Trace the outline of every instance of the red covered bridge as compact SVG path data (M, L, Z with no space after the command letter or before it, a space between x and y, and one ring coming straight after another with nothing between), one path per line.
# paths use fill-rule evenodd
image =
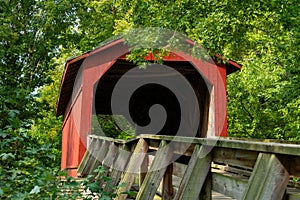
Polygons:
M86 150L87 140L87 136L92 132L92 118L93 114L111 114L110 100L112 91L116 83L122 75L135 66L133 63L126 61L126 56L129 52L129 48L120 38L101 46L93 51L67 61L63 75L59 98L57 104L57 116L63 115L63 122L62 157L61 168L68 170L69 174L76 176L76 170ZM231 73L238 70L242 67L235 62L229 61L225 64L218 62L204 61L193 57L184 53L172 52L167 56L165 56L163 60L165 64L173 68L182 74L187 79L194 89L198 99L200 112L199 129L196 137L205 137L208 135L227 136L226 99L226 76ZM168 95L154 87L141 91L140 99L138 96L136 102L144 101L148 101L150 98L142 98L148 95L165 95L164 99L170 98L168 102L172 104L172 99ZM153 61L154 57L151 53L145 58L149 61ZM169 121L173 124L177 123L175 114ZM173 105L172 110L176 109L176 105ZM190 41L186 41L191 45L194 44Z

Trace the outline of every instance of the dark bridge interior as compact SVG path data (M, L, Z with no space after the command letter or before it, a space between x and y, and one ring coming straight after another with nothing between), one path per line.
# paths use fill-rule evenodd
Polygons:
M174 135L177 133L179 126L182 121L188 119L181 119L181 110L180 105L174 93L166 87L158 84L146 84L137 89L130 98L129 107L129 112L133 121L139 126L147 126L150 122L150 118L148 114L150 107L155 104L159 104L165 108L167 115L166 122L161 130L157 133L152 133L150 129L146 134L136 130L136 135L143 134ZM193 88L198 100L200 113L200 121L191 123L197 123L198 129L196 137L205 137L208 125L208 113L210 97L209 92L204 80L198 71L188 62L179 61L181 62L166 62L163 64L173 68L182 74L189 82ZM130 62L122 60L118 60L100 79L98 83L96 83L94 87L95 91L94 103L95 107L93 115L94 114L112 115L111 104L111 98L113 90L120 77L135 66L137 66ZM194 117L192 115L190 119ZM119 114L123 113L116 113Z

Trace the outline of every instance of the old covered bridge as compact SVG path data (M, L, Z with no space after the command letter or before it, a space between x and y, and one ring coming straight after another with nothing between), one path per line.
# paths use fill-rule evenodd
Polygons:
M126 186L118 190L118 199L130 198L123 191L130 190L137 190L136 199L152 199L158 196L163 199L245 199L249 200L258 199L264 200L271 199L277 200L284 199L300 199L299 185L300 171L300 145L244 140L227 139L226 92L226 76L240 69L240 65L230 60L225 64L209 60L201 60L188 55L182 52L172 52L168 55L163 57L163 64L169 67L159 71L144 70L140 75L137 71L127 76L125 75L137 66L126 59L129 49L122 37L109 42L92 51L67 61L57 106L57 115L64 115L61 169L67 169L69 174L75 177L84 177L92 173L100 165L104 165L108 174L113 180L113 185L125 182ZM166 115L165 124L154 136L151 128L147 129L136 128L148 124L149 118L143 116L151 106L161 104L165 109ZM128 106L129 112L122 110L124 106L115 106L111 103L114 96L114 88L119 87L118 82L123 81L123 76L132 82L120 86L123 96L116 98L117 105L121 105L126 99L127 86L133 88L142 80L151 80L145 87L140 87L133 93ZM165 80L183 76L194 92L197 104L188 103L191 98L187 94L187 90L181 91L181 85L170 92L168 87L161 87L158 83ZM113 114L132 134L126 135L127 140L109 137L101 125L109 124L109 128L118 127L111 121ZM149 53L144 58L150 62L156 59L153 54ZM185 123L182 129L185 134L175 134L181 128L180 123ZM180 105L185 105L190 111L185 114ZM196 131L192 135L187 127L194 127ZM193 47L192 41L186 40L187 45ZM152 120L161 117L156 115ZM131 126L134 122L138 126ZM178 102L173 98L179 98Z

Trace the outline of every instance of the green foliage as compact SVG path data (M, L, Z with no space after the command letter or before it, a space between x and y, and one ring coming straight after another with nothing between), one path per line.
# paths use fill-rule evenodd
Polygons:
M92 127L93 125L93 134L98 135L104 134L105 136L115 138L127 140L133 138L135 135L135 131L131 124L121 115L97 115L97 119L96 123L94 120Z
M66 58L94 48L111 36L121 33L127 33L136 28L157 27L173 30L183 33L208 49L210 55L221 54L227 59L236 60L244 66L241 72L230 75L228 79L228 108L229 132L231 136L299 140L300 124L300 53L300 3L296 0L279 1L273 0L267 2L250 0L246 1L201 1L181 0L171 1L121 0L117 1L109 0L96 1L90 0L37 1L31 0L26 1L16 0L11 1L3 0L0 7L0 20L1 24L0 35L0 195L1 199L29 199L34 198L49 199L57 197L60 186L76 191L77 183L69 178L61 184L57 179L59 172L61 133L61 120L54 116L55 106L64 64ZM106 132L114 137L125 138L131 137L118 129L110 118L101 122ZM170 49L155 48L149 49L139 49L128 58L133 61L143 62L138 55L145 55L150 51L158 55L158 59ZM70 196L59 196L66 199L71 198L71 193L65 193ZM154 40L148 37L148 42ZM78 193L74 192L74 198Z
M86 179L83 182L84 190L88 192L84 199L93 199L97 198L103 200L109 200L117 197L117 189L118 189L127 185L124 183L118 184L120 185L114 186L112 183L112 179L106 175L106 171L104 167L101 165L96 169L94 171L95 174L88 175Z
M52 146L51 144L37 145L35 140L28 136L27 130L22 128L15 130L9 128L5 130L1 130L0 135L1 138L0 143L0 180L1 178L0 187L1 192L0 195L1 198L10 199L29 199L30 193L33 190L34 186L38 186L32 193L38 191L47 193L48 189L55 178L55 175L58 171L56 157L57 155L53 153Z
M115 32L130 32L132 28L149 27L161 27L166 28L184 33L205 47L213 57L217 52L227 59L232 59L242 64L243 68L241 72L230 76L228 81L229 107L228 105L229 132L231 136L245 137L299 140L299 126L300 106L299 102L300 90L300 76L299 60L300 39L299 35L300 20L299 1L289 0L284 3L274 0L268 2L258 1L190 1L186 0L172 1L152 1L136 0L129 3L118 2L119 8L124 17L115 25Z
M1 141L0 142L0 199L58 199L75 199L78 197L85 199L91 199L90 196L95 196L102 197L99 199L112 199L112 197L116 197L115 190L119 187L123 187L120 185L115 187L110 184L111 180L110 178L105 176L106 172L102 166L96 170L97 176L89 176L81 181L76 180L71 177L67 176L67 173L62 171L58 168L58 163L56 159L57 153L53 151L53 146L48 143L41 145L38 144L36 140L28 136L25 130L20 129L17 131L8 130L0 132ZM92 192L92 194L86 194L83 190ZM102 185L99 184L101 181Z

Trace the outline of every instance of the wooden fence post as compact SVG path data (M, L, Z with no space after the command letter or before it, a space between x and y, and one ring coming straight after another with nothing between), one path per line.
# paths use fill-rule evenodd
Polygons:
M128 195L123 193L131 189L131 187L134 181L134 179L138 173L137 169L140 169L141 166L145 156L148 150L148 145L146 141L142 138L140 138L138 144L137 144L133 153L128 164L125 174L123 178L120 183L126 183L126 187L122 187L118 189L117 193L118 195L117 199L120 200L125 200L127 196Z
M162 193L162 199L165 200L172 200L174 196L173 186L172 181L173 168L173 164L170 164L167 168L163 178L163 182L162 186L163 184Z
M289 174L285 168L278 159L275 154L260 153L258 157L253 171L249 180L248 186L243 197L243 200L257 200L272 199L276 199L281 200L285 192L289 179Z
M209 172L210 171L212 158L211 153L207 152L207 150L203 144L200 148L197 144L195 147L189 163L179 187L175 199L178 200L185 199L198 200L202 189L206 180L206 178Z
M159 148L157 151L153 161L142 185L141 186L136 198L138 200L151 200L153 199L161 181L166 171L168 164L171 160L173 156L172 149L167 143L166 141L162 140L160 144Z

